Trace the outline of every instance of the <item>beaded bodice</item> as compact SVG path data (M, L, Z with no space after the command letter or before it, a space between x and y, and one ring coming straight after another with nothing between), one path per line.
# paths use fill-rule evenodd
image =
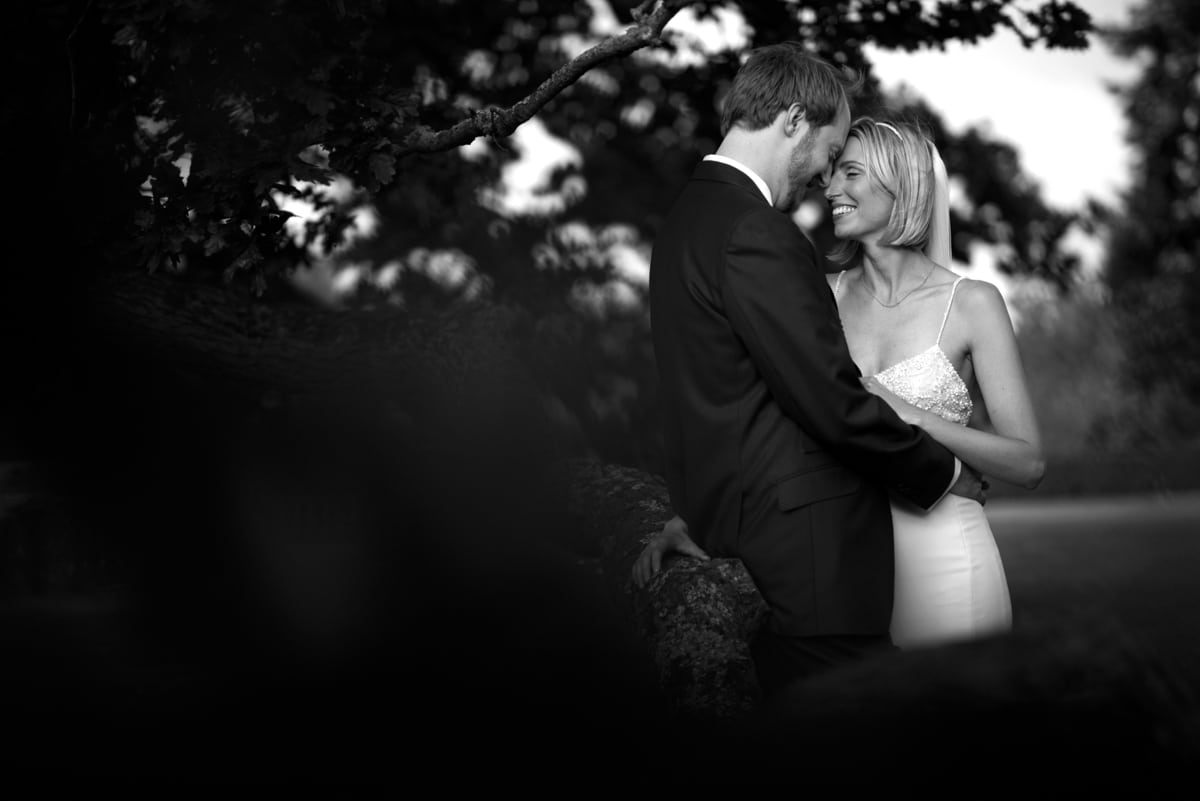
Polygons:
M943 418L965 426L970 418L973 406L968 389L939 344L935 344L925 351L896 364L873 376L882 384L901 398L918 407L936 414Z
M939 344L958 285L963 277L959 277L953 285L936 342L924 351L891 366L873 376L884 386L909 403L957 424L967 425L974 407L967 386ZM841 273L835 285L835 296L840 288Z

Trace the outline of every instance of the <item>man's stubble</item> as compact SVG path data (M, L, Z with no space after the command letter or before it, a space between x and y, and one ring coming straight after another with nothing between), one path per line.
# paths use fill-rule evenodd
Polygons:
M794 213L804 197L806 188L816 173L812 168L813 152L816 142L817 128L811 127L794 149L789 163L787 187L777 206L778 209L790 215Z

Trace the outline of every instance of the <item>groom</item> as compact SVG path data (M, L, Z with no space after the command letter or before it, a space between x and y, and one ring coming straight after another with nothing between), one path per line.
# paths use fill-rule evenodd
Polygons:
M655 240L650 273L652 332L665 416L666 475L671 502L697 544L712 557L740 557L769 607L769 619L751 647L762 688L767 696L813 671L893 648L888 632L893 599L893 547L888 488L927 510L948 491L980 498L979 477L920 430L902 422L884 402L864 389L843 337L835 303L814 248L790 218L808 185L825 185L848 132L850 83L836 68L805 53L797 43L759 48L741 67L724 101L721 145L696 168ZM640 558L654 562L678 544L656 537Z

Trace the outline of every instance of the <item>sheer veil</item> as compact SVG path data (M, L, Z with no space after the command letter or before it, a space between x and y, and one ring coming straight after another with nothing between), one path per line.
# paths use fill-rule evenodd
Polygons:
M944 163L935 145L929 140L928 145L932 156L934 177L934 204L929 236L924 252L933 262L950 269L951 263L950 229L948 177Z

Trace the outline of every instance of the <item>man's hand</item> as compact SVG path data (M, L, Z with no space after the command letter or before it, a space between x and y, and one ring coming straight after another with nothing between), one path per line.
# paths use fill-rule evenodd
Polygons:
M873 377L863 377L859 380L867 390L884 400L903 421L913 426L921 426L927 413L918 407L904 400L886 387L877 378Z
M664 524L663 529L651 538L634 564L632 571L635 584L640 588L645 586L660 570L663 557L668 553L676 552L694 557L706 562L710 557L689 537L687 524L677 515Z
M976 469L963 462L959 477L948 491L953 494L977 501L982 505L986 504L986 492L989 487L988 483Z

